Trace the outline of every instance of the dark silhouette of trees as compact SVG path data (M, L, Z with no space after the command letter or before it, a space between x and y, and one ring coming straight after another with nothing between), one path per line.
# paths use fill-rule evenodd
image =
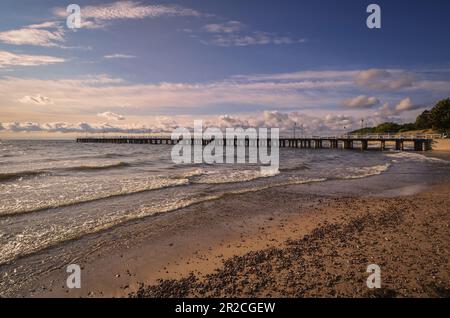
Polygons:
M430 119L432 128L436 130L443 131L450 130L450 98L448 98L438 102L431 110L430 113Z
M450 132L450 98L449 98L438 101L432 109L423 111L416 119L415 123L398 124L391 122L385 122L375 127L356 130L352 132L361 134L372 133L394 133L412 130L427 129L432 129L441 132Z

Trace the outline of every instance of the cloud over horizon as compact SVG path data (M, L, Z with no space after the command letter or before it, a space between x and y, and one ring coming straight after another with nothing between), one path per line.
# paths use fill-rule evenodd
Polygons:
M136 118L135 113L142 116L163 115L207 116L216 114L221 108L234 109L221 119L222 124L233 121L240 113L244 114L271 109L285 113L295 111L300 111L323 118L334 111L343 116L383 118L385 120L397 120L398 116L415 117L415 112L427 105L447 96L446 86L450 83L437 79L439 84L427 91L426 99L419 100L424 83L431 86L433 79L422 79L418 81L403 94L375 90L377 96L369 95L366 88L355 89L354 81L363 70L324 70L271 74L241 75L215 81L191 83L182 82L178 83L163 82L157 83L134 83L104 74L57 80L13 77L0 77L0 102L3 106L3 111L16 114L18 118L29 120L43 112L52 113L54 118L65 120L81 116L93 119L99 114L108 120L114 120L120 118ZM355 98L354 92L360 93ZM39 110L32 106L39 105Z
M51 98L38 94L33 96L28 96L28 95L23 97L18 100L21 103L26 104L45 105L53 104L53 100Z
M105 112L97 114L97 116L102 117L108 120L125 120L125 117L119 114L112 112L109 111Z
M357 109L358 108L370 108L379 104L381 102L375 97L371 97L363 95L361 95L344 101L344 105L349 108Z
M44 55L36 55L22 54L18 54L11 52L0 50L0 69L9 66L36 66L54 64L58 63L62 63L66 61L64 58Z
M389 116L396 116L400 115L405 112L417 110L423 108L424 108L424 106L416 104L413 103L410 97L406 97L401 100L393 107L391 107L389 103L384 103L379 109L376 114L378 115Z
M415 76L411 73L405 71L397 70L373 69L370 69L359 72L355 79L356 84L360 86L378 90L389 89L393 89L391 90L406 88L412 86L415 80Z
M254 127L279 128L282 135L287 136L291 136L293 132L294 124L297 128L299 133L306 135L317 134L342 134L359 128L360 121L359 117L333 113L329 113L322 117L309 115L297 111L291 112L267 111L263 111L250 115L243 116L223 115L205 118L189 118L160 116L151 118L151 122L141 123L118 123L124 119L113 120L114 122L95 123L83 122L79 123L57 122L47 122L43 123L31 122L12 122L0 123L0 130L12 132L23 132L27 133L46 132L52 133L56 132L63 133L107 133L136 134L161 133L170 134L175 128L182 127L192 130L194 120L203 119L203 128L212 127L219 127L223 132L227 128L245 128ZM386 117L367 116L364 121L370 125L375 125L384 121ZM120 114L109 114L105 116L98 114L101 117L105 118L109 116L122 118Z

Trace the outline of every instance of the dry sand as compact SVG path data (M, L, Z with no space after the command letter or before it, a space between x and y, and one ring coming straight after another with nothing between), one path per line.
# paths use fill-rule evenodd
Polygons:
M437 151L440 152L450 152L450 139L434 139L433 142L432 146L433 148L433 152Z

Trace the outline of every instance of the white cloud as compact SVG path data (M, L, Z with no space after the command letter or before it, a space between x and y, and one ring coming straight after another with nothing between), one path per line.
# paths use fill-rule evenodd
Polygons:
M103 28L107 26L109 21L120 20L124 20L165 17L186 16L198 17L202 15L201 13L195 10L176 5L149 5L134 1L118 1L106 4L85 6L81 8L82 16L82 27L94 29L99 28ZM64 7L54 8L54 14L59 17L67 17L68 15Z
M28 95L23 97L18 100L20 103L27 104L42 105L46 105L53 104L53 100L51 98L39 94L32 96L28 96Z
M112 78L105 75L99 76L87 76L75 79L46 80L17 78L11 77L0 79L0 84L5 93L0 95L0 102L9 102L22 98L25 92L33 91L49 93L58 105L63 105L90 110L94 107L104 108L113 105L127 105L134 107L152 109L176 107L184 107L197 108L211 105L228 104L234 104L241 105L244 110L247 105L265 105L269 107L297 107L339 103L340 96L335 89L345 84L332 81L303 81L287 82L265 81L226 80L222 81L201 83L178 83L132 84L125 82L119 78ZM324 92L315 90L329 88Z
M179 125L174 122L173 120L171 125L167 120L166 122L162 121L161 124L144 125L140 124L127 124L95 123L81 122L77 123L61 122L47 122L43 123L33 122L14 122L0 123L0 130L1 132L32 133L40 132L55 133L75 133L79 134L87 132L90 133L110 133L133 134L155 132L153 133L164 132L170 132Z
M38 29L43 29L56 28L60 28L60 23L56 21L47 21L45 22L41 22L43 23L29 25L27 28Z
M235 46L263 45L272 44L278 45L287 44L303 43L306 39L296 39L286 36L280 36L273 33L258 31L247 31L248 27L244 24L238 21L233 20L223 23L214 23L203 26L203 31L212 35L213 37L201 40L202 43L206 45L213 45L226 47Z
M253 105L274 109L304 109L309 108L322 109L328 107L335 107L341 104L348 91L354 89L352 74L356 71L306 71L285 74L261 75L234 77L220 81L197 83L155 83L143 84L129 83L120 78L116 78L105 75L93 76L86 76L76 79L45 80L7 77L0 80L0 103L14 106L10 102L19 99L30 92L44 92L50 95L57 105L66 105L81 110L91 111L96 108L102 110L108 107L137 108L144 109L148 112L154 110L158 112L164 108L168 111L173 108L182 109L205 108L216 105L239 105L240 110L255 109ZM378 104L379 100L372 95L361 95L345 101L349 111L360 111ZM388 100L393 98L385 95L379 97Z
M408 97L403 99L396 105L395 110L400 113L406 111L415 110L419 108L421 108L421 106L413 104L410 98Z
M155 18L165 16L200 16L199 12L195 10L174 5L170 6L166 5L143 5L135 1L118 1L110 4L95 6L88 6L83 8L83 16L87 18L91 18L103 20L128 19L132 19Z
M377 110L378 115L385 114L393 116L404 112L406 117L413 114L407 110L417 109L418 106L387 93L380 94L376 98L355 86L353 79L358 70L344 71L325 70L321 71L308 71L279 74L270 74L237 76L218 81L190 83L131 83L124 80L106 75L93 75L70 79L47 80L30 78L0 77L0 100L2 117L8 116L9 120L24 119L28 116L40 116L40 113L32 114L32 109L19 106L18 100L27 95L32 95L39 92L51 97L56 106L43 105L39 108L57 118L76 118L76 120L85 120L107 110L127 114L138 114L144 116L154 114L211 114L222 108L235 109L235 113L223 117L221 123L243 121L243 127L247 119L236 117L236 113L243 114L268 109L283 111L300 110L309 114L323 116L332 109L336 109L348 97L350 92L360 92L360 96L347 100L348 107L339 109L340 114L359 116L358 118L370 116L367 109L379 103L378 99L391 102L392 107L388 104ZM412 100L439 99L440 93L421 97L420 89L412 95L408 94ZM127 115L128 120L140 120L132 116ZM413 88L409 88L408 92L413 93ZM272 115L268 114L268 122Z
M45 22L43 23L30 25L26 27L14 30L11 30L0 32L0 42L16 45L29 45L49 47L62 47L61 43L64 42L64 30L58 23L54 22Z
M97 114L97 116L105 118L108 120L125 120L125 117L119 114L112 112L109 111L105 112Z
M124 80L120 78L114 77L112 77L106 74L101 74L97 75L87 75L83 77L78 79L68 80L62 80L63 85L64 84L70 85L91 86L100 86L125 83L124 82Z
M307 40L303 39L295 39L285 36L279 36L271 33L258 31L247 33L220 33L216 34L210 39L202 40L201 42L207 45L213 45L225 47L229 47L234 46L241 47L253 45L266 45L270 44L279 45L296 44L303 43Z
M0 68L7 66L33 66L53 64L57 63L61 63L65 61L65 59L59 57L40 55L14 54L16 53L0 50Z
M284 73L267 74L245 75L241 75L233 76L233 80L234 79L249 81L293 81L308 80L315 81L319 80L321 81L325 80L340 81L345 81L349 85L353 84L353 77L357 75L360 71L336 71L332 70L314 71L307 71L303 71Z
M398 116L405 112L416 110L422 108L423 106L415 104L412 102L411 98L407 97L398 102L394 107L391 107L389 103L384 103L378 110L375 114L378 116Z
M104 58L109 59L130 59L135 58L137 57L133 55L121 54L108 54L110 55L105 55Z
M360 128L361 115L351 115L339 113L328 112L321 115L311 115L296 111L291 112L271 111L261 111L234 115L225 115L201 117L181 115L168 117L164 116L152 116L143 118L144 122L133 124L120 124L118 120L113 123L92 123L84 122L80 123L60 122L41 123L29 122L0 123L0 130L16 132L41 132L82 133L86 132L95 133L119 133L123 134L157 132L169 133L178 127L185 127L191 129L194 120L204 119L204 127L218 127L223 130L229 127L257 127L280 128L281 136L292 136L294 125L297 129L297 134L310 135L337 135ZM399 117L395 110L386 103L382 107L389 112L382 113L366 114L364 119L368 126L373 126L383 122L390 121L399 122ZM402 104L401 100L397 105Z
M14 132L49 132L72 133L76 133L89 132L93 133L108 132L128 132L127 127L115 126L108 124L101 124L79 123L75 124L63 122L49 123L23 122L13 122L11 123L0 123L4 128L4 130Z
M450 81L438 80L425 80L417 82L414 86L413 89L420 89L428 91L440 91L447 95L450 90Z
M100 29L105 29L108 25L106 22L98 20L90 20L82 19L81 22L81 28L88 29L93 29L91 30Z
M225 23L211 24L206 24L203 28L206 32L213 33L234 33L243 30L245 27L245 25L238 21L229 21Z
M250 115L237 117L229 115L222 115L210 118L204 121L204 127L218 127L224 130L229 127L240 127L244 128L253 127L281 128L280 129L282 135L291 135L295 123L299 133L308 134L339 134L346 130L357 129L359 120L351 116L328 114L324 117L310 116L297 112L286 113L277 111L265 111ZM0 123L0 127L7 131L16 132L49 132L72 133L82 133L86 132L95 133L122 133L126 134L133 133L164 132L168 133L181 126L192 129L192 120L187 122L177 117L163 117L156 118L152 123L142 124L137 124L133 126L115 123L69 123L65 122L47 123L25 122Z
M377 116L388 116L395 115L395 113L394 109L391 108L389 103L387 102L381 106L375 114Z
M360 96L355 97L344 101L344 105L347 107L352 108L370 108L374 106L379 104L379 100L377 98L373 97L369 97L364 95L360 95Z
M360 86L365 87L372 89L389 89L393 90L405 88L410 87L414 84L415 76L410 73L404 71L398 70L371 69L370 69L362 71L356 75L355 80L356 84Z
M356 127L357 120L354 117L341 114L331 114L329 113L322 117L308 115L298 112L294 112L264 111L262 115L262 119L249 119L250 125L260 127L269 127L280 128L281 134L292 134L293 132L294 124L297 128L299 133L306 134L330 134L337 133L339 134L343 132L344 128L348 130Z
M239 127L246 128L250 126L248 120L225 114L226 115L220 115L217 120L214 121L209 125L214 126L221 128L234 127Z

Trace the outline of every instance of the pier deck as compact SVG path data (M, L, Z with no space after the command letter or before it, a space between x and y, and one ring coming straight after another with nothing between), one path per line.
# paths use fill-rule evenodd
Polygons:
M324 148L333 149L359 149L363 150L374 149L384 150L388 149L403 150L409 145L408 149L419 151L427 151L432 149L433 138L425 136L400 136L378 135L376 136L355 136L333 137L319 137L319 136L295 138L281 137L277 140L272 140L269 138L265 140L261 139L236 139L232 140L222 139L215 140L207 139L188 139L172 140L169 136L157 137L128 136L110 137L91 137L77 138L75 142L82 143L101 143L132 144L175 145L181 141L190 144L199 144L206 145L212 142L225 146L231 142L236 146L241 145L245 142L245 146L257 146L262 145L273 146L277 145L281 148L305 148L320 149Z

